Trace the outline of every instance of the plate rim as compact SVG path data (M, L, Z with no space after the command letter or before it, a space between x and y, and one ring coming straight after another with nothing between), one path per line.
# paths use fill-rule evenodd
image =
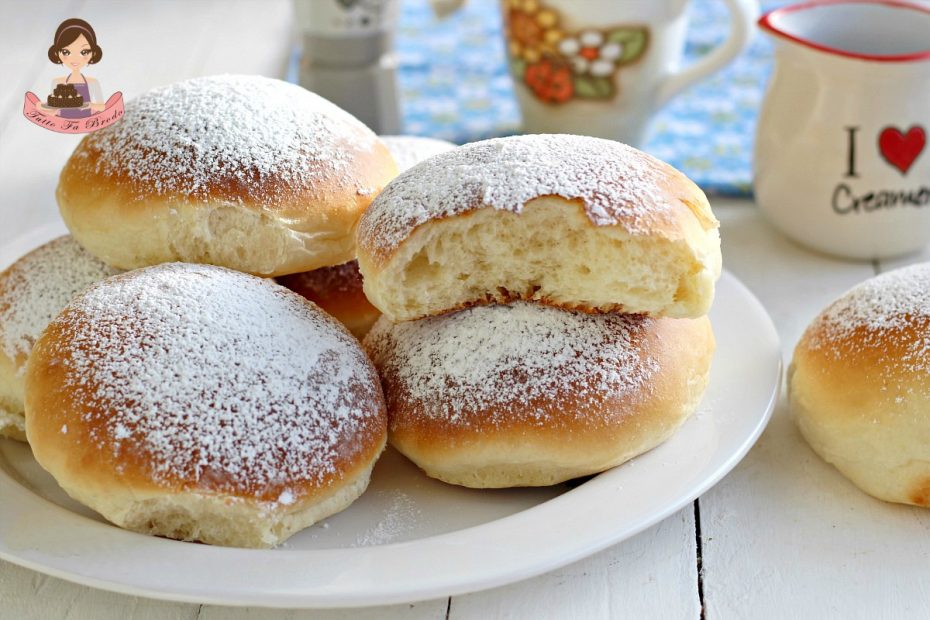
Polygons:
M364 593L349 594L336 588L330 591L281 591L221 592L215 588L207 592L139 586L111 575L106 578L65 568L54 562L63 550L46 549L46 562L33 559L32 555L12 548L8 541L3 522L5 513L17 510L4 507L8 500L0 503L0 558L23 567L82 585L123 594L168 601L233 606L257 606L269 608L355 608L414 602L462 594L505 585L536 576L569 564L627 539L666 519L709 490L733 469L756 443L771 419L781 391L784 364L778 334L770 316L756 296L732 273L724 269L720 278L738 289L742 302L754 306L770 350L764 354L776 356L775 378L768 387L765 409L752 428L714 469L701 477L681 495L628 527L616 528L613 532L582 538L569 550L536 557L515 567L499 568L463 581L443 579L444 574L433 573L430 580L402 589L380 590L372 587ZM556 510L550 506L587 486L591 482L557 497L511 515L471 527L409 541L370 547L285 551L313 563L315 557L344 553L378 556L409 552L410 546L439 547L475 536L476 532L493 530L545 512ZM115 538L130 536L172 544L179 543L128 532L69 511L18 483L5 468L0 467L0 488L8 498L10 487L76 519L111 529ZM275 550L263 551L206 547L206 556L231 555L236 552L261 553L281 553ZM601 480L597 486L607 483L618 468L599 475L590 482Z

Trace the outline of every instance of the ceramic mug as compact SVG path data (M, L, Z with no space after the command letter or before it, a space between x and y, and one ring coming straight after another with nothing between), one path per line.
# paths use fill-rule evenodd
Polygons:
M779 8L760 18L760 27L776 40L775 67L760 114L755 147L755 190L757 202L769 220L790 237L814 249L849 258L870 259L894 256L918 250L930 242L930 154L927 147L930 111L930 6L897 0L827 0Z
M649 120L660 107L681 90L719 70L743 50L750 40L758 10L756 0L724 0L732 15L729 38L705 57L684 69L680 68L687 28L687 0L501 0L508 60L523 118L523 130L528 133L567 133L598 136L639 146L643 141Z

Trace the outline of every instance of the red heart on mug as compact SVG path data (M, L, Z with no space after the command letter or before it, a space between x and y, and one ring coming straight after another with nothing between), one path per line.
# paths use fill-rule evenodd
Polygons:
M926 132L921 126L913 125L905 134L895 127L890 126L883 129L879 137L879 150L886 161L899 170L902 174L906 174L908 170L923 150L926 144Z

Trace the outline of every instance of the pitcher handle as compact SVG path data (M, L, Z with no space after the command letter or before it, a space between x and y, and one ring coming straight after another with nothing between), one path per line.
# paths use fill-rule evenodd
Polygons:
M667 77L658 92L658 104L663 105L677 93L721 69L747 47L755 32L755 24L760 12L757 0L724 0L730 12L730 31L727 39L704 57L687 67L672 74Z

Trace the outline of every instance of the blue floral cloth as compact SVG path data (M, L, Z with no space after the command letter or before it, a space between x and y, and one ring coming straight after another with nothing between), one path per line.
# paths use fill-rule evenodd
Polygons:
M519 110L514 98L512 81L505 62L498 0L470 0L462 11L444 20L436 20L426 0L404 0L396 43L405 133L443 138L459 143L515 133L519 130ZM674 98L655 119L645 150L681 169L708 192L735 195L751 194L751 156L757 115L771 66L771 44L760 35L743 54L723 71ZM726 37L728 30L728 12L721 0L693 0L689 8L691 21L685 53L685 64L701 57ZM763 10L784 3L763 0Z

